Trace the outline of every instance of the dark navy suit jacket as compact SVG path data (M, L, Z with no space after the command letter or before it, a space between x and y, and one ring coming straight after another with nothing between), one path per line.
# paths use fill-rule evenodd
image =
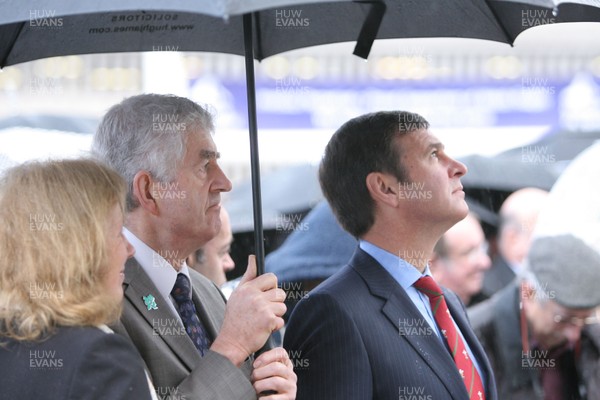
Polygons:
M132 344L119 335L106 333L97 328L87 327L59 327L54 335L41 342L18 342L0 337L0 342L5 343L0 349L0 399L79 400L150 400L150 391L148 381L144 372L142 360Z
M363 250L358 249L349 264L310 293L296 307L286 329L284 344L292 359L298 379L298 400L407 399L413 398L467 400L468 394L450 353L421 315L404 290L383 267ZM497 400L496 388L489 362L469 325L464 307L456 295L445 290L446 300L451 313L483 371L487 400Z

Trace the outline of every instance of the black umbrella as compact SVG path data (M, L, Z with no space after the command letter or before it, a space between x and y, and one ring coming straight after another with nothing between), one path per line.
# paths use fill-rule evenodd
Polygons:
M538 164L547 163L557 163L561 168L560 173L565 166L564 161L571 161L583 151L600 139L600 131L568 131L564 130L550 133L544 136L535 142L528 145L504 151L497 156L498 158L516 161L527 162L538 161Z
M374 38L445 37L479 38L512 44L518 34L529 27L520 20L524 10L548 11L547 0L523 0L519 3L509 0L480 1L472 0L423 0L419 1L371 0L324 2L317 0L249 0L245 2L226 0L199 0L194 2L176 0L166 3L160 0L109 0L101 2L87 2L27 0L0 0L0 68L6 66L41 58L63 55L139 51L211 51L246 55L246 65L249 123L254 202L255 240L258 270L262 271L264 257L261 208L253 61L288 50L320 44L357 40L355 54L367 58Z
M598 1L590 0L568 0L570 1L559 0L557 8L557 18L559 22L600 22L600 4Z
M504 191L511 192L524 187L537 187L542 189L549 190L552 186L558 177L559 173L554 171L553 166L548 162L542 162L543 160L534 160L533 157L529 160L524 159L521 153L517 154L513 157L502 157L498 156L492 157L477 155L466 156L458 159L468 167L468 173L461 179L462 185L468 188L479 189L491 188Z

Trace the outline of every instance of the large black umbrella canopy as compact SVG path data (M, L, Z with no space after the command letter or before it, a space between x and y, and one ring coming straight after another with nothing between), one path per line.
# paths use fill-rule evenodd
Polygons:
M319 0L200 0L194 1L176 0L166 3L160 0L108 0L100 2L82 1L0 0L0 67L52 56L135 51L209 51L245 55L246 61L249 126L254 197L255 249L259 274L263 269L264 252L262 232L262 219L253 60L293 49L328 43L357 40L355 54L367 58L374 39L427 37L477 38L512 44L517 35L531 26L522 23L521 16L530 10L550 11L549 0L489 0L449 0L444 2L437 0L341 0L324 2Z
M373 39L432 37L476 38L512 44L517 35L534 24L523 23L523 15L545 14L552 11L552 0L522 0L518 2L507 0L422 0L418 1L386 0L252 0L239 1L215 0L176 0L166 3L161 0L108 0L100 2L84 1L0 0L0 67L52 56L100 53L167 50L220 52L242 55L246 54L243 30L243 18L240 14L252 12L254 55L257 60L289 50L328 43L359 40L356 53L366 59ZM550 22L539 19L538 23Z

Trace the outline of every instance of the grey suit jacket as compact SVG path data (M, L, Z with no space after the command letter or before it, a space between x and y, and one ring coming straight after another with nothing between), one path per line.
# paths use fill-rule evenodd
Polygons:
M359 248L349 264L314 290L296 306L286 330L284 346L290 354L298 376L298 400L401 399L419 398L463 400L469 398L466 389L450 353L423 317L402 288L377 261ZM497 400L495 383L488 361L469 325L462 303L452 292L444 292L449 309L483 371L487 400Z
M124 286L124 306L120 324L114 328L117 332L129 337L140 353L152 378L158 396L179 399L221 399L226 400L245 399L256 399L256 394L250 381L252 358L249 358L239 369L223 356L211 350L202 358L185 330L180 320L175 316L150 279L135 259L131 258L126 264ZM223 321L225 312L225 301L220 291L207 279L197 272L189 269L193 290L192 297L199 316L212 340L217 336ZM142 298L150 294L154 296L157 308L149 310Z

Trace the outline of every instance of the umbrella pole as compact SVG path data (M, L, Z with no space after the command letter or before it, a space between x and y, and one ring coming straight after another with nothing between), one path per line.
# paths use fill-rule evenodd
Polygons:
M255 249L257 272L257 276L264 274L264 239L262 217L262 203L261 196L259 155L257 131L257 117L255 91L255 85L253 39L252 14L243 14L243 21L246 76L249 130L250 140L251 164L253 203L254 227ZM265 352L274 347L272 336L269 336L264 346L256 352L256 356ZM265 395L276 394L277 392L269 390L261 393L260 395Z
M264 256L265 258L261 192L259 153L257 131L257 112L256 110L254 60L252 14L243 14L244 45L245 49L245 61L248 115L251 165L253 204L255 250L257 269L257 275L262 275L264 272Z

